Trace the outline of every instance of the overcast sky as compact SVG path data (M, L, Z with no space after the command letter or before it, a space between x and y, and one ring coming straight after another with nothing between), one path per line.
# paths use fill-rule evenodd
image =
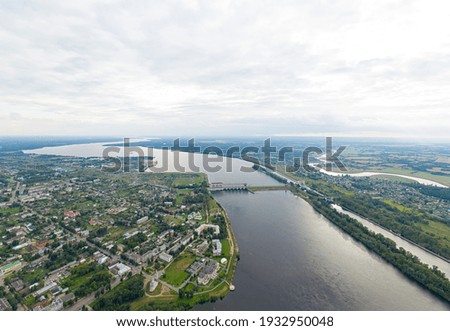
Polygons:
M40 1L0 0L0 135L112 135L117 136L200 135L306 135L420 137L450 140L450 25L448 1L360 1L266 1L262 0L248 1L91 1Z

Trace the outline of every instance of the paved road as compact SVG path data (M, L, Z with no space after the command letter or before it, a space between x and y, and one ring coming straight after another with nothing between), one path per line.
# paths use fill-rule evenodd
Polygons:
M73 305L63 310L68 311L80 311L84 305L87 307L95 301L95 293L94 293L80 299ZM120 278L116 278L111 284L111 289L117 286L121 283Z

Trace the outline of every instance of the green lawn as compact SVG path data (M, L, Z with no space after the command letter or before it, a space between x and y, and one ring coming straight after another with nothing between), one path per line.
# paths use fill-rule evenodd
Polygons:
M12 207L8 208L0 209L0 216L6 216L15 215L22 211L21 208L17 207L11 208Z
M178 295L170 293L169 294L160 296L156 296L150 297L146 295L136 300L131 303L130 311L137 311L143 309L147 304L152 303L162 303L173 302L177 300L178 299Z
M221 255L228 257L230 256L230 244L228 239L223 239L225 240L221 240L222 248L222 253Z
M173 186L176 187L184 187L192 185L194 186L198 186L202 184L205 180L204 176L200 174L193 174L191 175L185 175L182 177L177 178L173 180Z
M413 210L413 209L403 206L394 202L390 200L381 200L385 203L397 209L402 212L408 211L412 212Z
M188 254L183 254L175 259L165 271L165 277L161 278L166 282L175 286L180 286L190 275L185 271L195 260L195 256Z
M420 224L420 227L426 232L435 234L435 235L440 237L444 237L449 244L450 242L450 226L445 225L445 224L433 221L429 221L428 224Z

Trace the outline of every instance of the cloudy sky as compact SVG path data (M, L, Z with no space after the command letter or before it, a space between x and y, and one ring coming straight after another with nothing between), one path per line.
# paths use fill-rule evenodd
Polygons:
M228 1L91 1L42 1L0 0L0 135L90 135L141 136L176 135L200 136L209 135L311 135L417 137L450 139L450 25L448 1L359 1L286 1L282 0Z

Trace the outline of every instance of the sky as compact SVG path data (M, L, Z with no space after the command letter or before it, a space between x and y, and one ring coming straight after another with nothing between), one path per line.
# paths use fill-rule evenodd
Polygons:
M284 136L414 137L450 141L450 3L446 1L360 1L302 1L298 0L214 1L129 0L123 1L42 1L0 0L0 135L96 135L146 137L183 135L188 136Z

